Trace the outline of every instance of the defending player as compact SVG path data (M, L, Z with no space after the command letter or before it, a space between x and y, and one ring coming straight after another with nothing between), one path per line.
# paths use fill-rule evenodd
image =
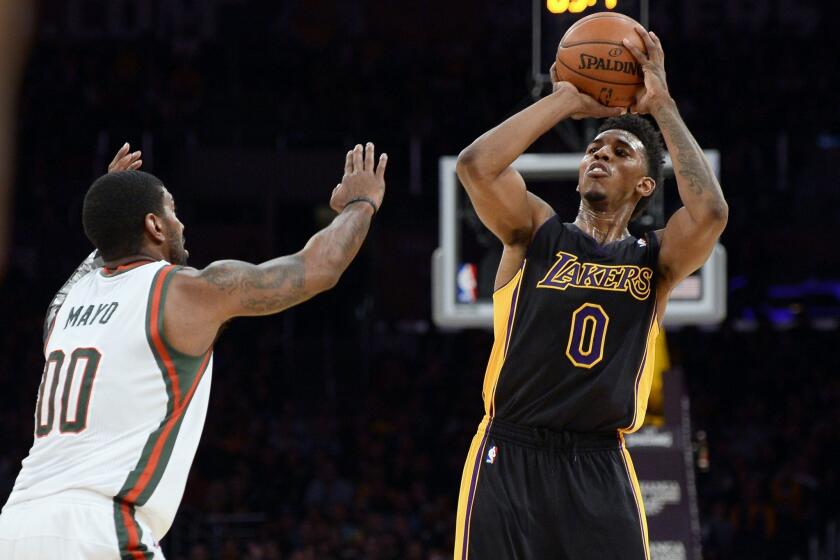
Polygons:
M128 144L117 155L108 174L95 181L86 194L83 211L84 229L105 262L99 270L89 258L51 306L51 331L45 341L46 362L35 415L35 440L0 518L0 557L4 560L95 560L163 558L156 541L166 535L176 513L201 433L209 397L213 344L221 325L235 316L273 315L334 286L363 243L371 221L384 196L385 153L375 168L373 144L347 152L343 180L333 191L329 205L340 214L297 253L255 265L238 261L216 261L202 270L185 268L184 226L176 217L174 200L158 178L138 170L141 153L128 154Z
M638 484L622 436L641 427L649 394L654 344L671 288L704 263L727 222L728 208L708 161L681 118L666 85L663 51L657 36L638 28L650 57L624 42L644 67L644 85L632 110L655 118L671 155L683 207L670 218L665 228L637 239L630 236L626 227L639 202L652 194L661 178L663 152L659 133L643 118L601 105L566 82L557 82L553 67L554 92L478 138L459 157L457 171L481 220L504 244L496 279L494 298L494 343L482 388L486 413L473 440L464 469L459 500L455 559L598 559L649 559L646 522ZM563 223L548 204L527 191L522 177L510 166L537 138L565 118L609 117L588 147L579 168L580 209L574 223Z

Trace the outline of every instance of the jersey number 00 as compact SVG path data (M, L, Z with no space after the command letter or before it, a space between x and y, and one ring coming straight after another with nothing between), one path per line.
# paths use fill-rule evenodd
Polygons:
M71 354L61 394L61 416L59 426L60 433L78 433L86 429L92 387L102 354L95 348L77 348ZM35 437L45 437L52 431L55 418L56 394L60 376L65 360L65 353L61 350L54 350L48 357L39 389L35 423ZM71 403L71 396L75 397Z

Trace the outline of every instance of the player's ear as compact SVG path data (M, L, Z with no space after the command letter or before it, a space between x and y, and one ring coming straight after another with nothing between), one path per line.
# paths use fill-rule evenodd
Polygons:
M636 191L643 197L646 197L652 195L656 187L656 181L651 177L645 176L647 177L642 177L636 187Z
M165 226L162 218L153 213L147 213L144 219L144 228L147 234L158 243L162 243L166 241Z

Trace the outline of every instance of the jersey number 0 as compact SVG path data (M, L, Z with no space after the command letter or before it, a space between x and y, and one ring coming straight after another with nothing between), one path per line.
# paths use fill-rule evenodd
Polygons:
M575 310L572 316L570 333L566 351L567 358L577 367L589 369L593 367L603 359L605 342L609 322L609 318L605 311L599 304L585 303Z
M60 433L78 433L86 429L92 387L102 354L95 348L77 348L71 354L61 394L61 416L59 426ZM45 437L52 431L55 417L55 399L60 376L65 360L65 353L61 350L54 350L48 357L39 389L35 423L35 437ZM71 396L75 397L71 403Z

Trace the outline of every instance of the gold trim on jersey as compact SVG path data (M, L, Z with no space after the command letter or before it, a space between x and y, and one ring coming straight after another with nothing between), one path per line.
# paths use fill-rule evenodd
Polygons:
M485 413L493 417L495 411L494 406L495 392L499 377L508 349L513 330L513 325L526 263L526 260L510 282L493 293L493 301L494 342L486 370L483 387L483 398L485 405Z
M646 344L635 380L634 408L632 421L627 427L620 430L621 433L628 434L637 431L642 425L644 420L654 374L656 341L658 337L660 330L655 310L651 317Z
M641 490L631 457L625 443L623 433L619 432L620 444L622 456L626 472L630 481L639 519L641 535L643 542L646 560L650 560L649 539L648 529L644 504Z
M469 546L470 524L474 495L477 487L481 463L484 458L489 427L491 420L489 416L485 416L479 425L477 432L474 436L464 465L459 493L458 504L456 516L456 526L454 558L460 560L466 560L469 554Z
M642 301L646 300L650 296L653 272L651 268L632 265L606 265L584 262L578 262L578 257L571 253L560 251L555 255L559 258L552 266L541 281L537 283L536 287L553 289L565 291L568 287L619 292L626 292L636 299Z
M494 327L494 342L485 375L482 394L485 407L485 415L471 444L462 475L456 518L456 528L454 558L461 560L467 560L469 553L470 524L474 500L486 448L489 431L495 412L495 393L502 368L508 349L512 334L526 260L514 277L504 286L495 291L493 295Z

